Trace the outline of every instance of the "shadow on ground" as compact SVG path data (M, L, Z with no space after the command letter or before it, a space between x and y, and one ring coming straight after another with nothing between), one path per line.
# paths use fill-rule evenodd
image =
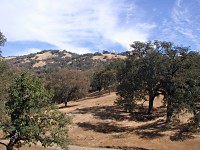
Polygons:
M94 106L96 107L91 107L74 110L76 111L72 113L82 114L86 114L90 113L91 114L95 117L99 119L103 120L103 122L93 123L89 122L85 122L77 123L78 126L86 130L92 130L96 132L105 133L134 133L140 137L138 138L152 139L159 138L164 136L167 135L166 131L170 131L174 132L174 135L170 136L170 140L175 141L188 139L193 138L192 134L184 128L188 125L186 124L182 124L178 122L175 122L170 124L166 124L164 119L160 119L158 118L165 116L165 108L161 107L154 109L154 113L151 115L149 115L145 112L147 112L147 108L143 107L144 108L138 108L137 112L129 113L125 112L121 107L117 106ZM119 122L125 120L132 121L141 122L144 124L136 127L123 127L117 124L115 121ZM112 120L114 121L109 121Z
M107 95L110 95L108 90L103 90L99 92L100 91L98 91L91 93L85 98L77 100L75 101L80 101L92 99L97 98L103 97Z
M107 146L105 147L100 147L103 148L112 148L122 150L151 150L149 149L138 147L130 147L116 146L118 147L112 146Z
M95 107L90 107L79 109L78 109L73 113L82 114L86 114L90 113L91 114L95 117L99 119L104 120L109 119L119 121L127 120L131 120L131 116L127 113L122 110L122 109L117 106L93 106Z
M61 106L57 108L59 109L64 109L77 106L79 105L67 105L69 106L64 107L66 106ZM64 104L63 103L63 105L64 105Z
M138 106L137 111L131 113L127 113L123 108L119 106L114 105L112 106L97 106L84 108L78 109L77 109L72 113L79 114L91 114L98 119L104 120L109 119L117 121L122 121L126 120L140 122L148 122L148 121L157 119L157 118L165 116L165 108L161 107L155 109L153 114L151 115L147 114L147 108L145 107L139 107Z
M78 126L85 129L86 130L92 130L96 132L105 133L105 134L108 133L112 133L116 132L117 133L122 132L126 132L131 129L129 129L126 127L120 127L116 125L109 123L98 123L94 124L87 122L83 122L81 123L77 123Z

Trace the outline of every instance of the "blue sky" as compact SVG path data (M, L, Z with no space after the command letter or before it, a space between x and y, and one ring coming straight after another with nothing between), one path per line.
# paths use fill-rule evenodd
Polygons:
M14 0L10 1L6 0L0 0L0 29L7 38L8 42L1 48L3 56L15 56L38 52L45 49L54 49L65 50L78 53L85 53L106 50L119 52L129 50L129 45L134 41L162 40L174 42L176 44L181 44L184 46L190 46L192 50L200 50L200 0Z

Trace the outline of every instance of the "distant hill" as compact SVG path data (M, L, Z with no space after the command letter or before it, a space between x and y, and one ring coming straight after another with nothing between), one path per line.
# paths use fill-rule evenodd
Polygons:
M6 57L5 59L13 66L28 69L40 74L41 73L53 72L56 71L61 68L74 68L83 70L87 70L92 68L96 68L104 66L108 64L114 59L125 59L127 54L126 52L119 54L111 53L107 52L102 54L100 53L89 53L80 55L75 53L70 52L63 50L64 51L56 50L44 50L40 52L27 55L14 57Z

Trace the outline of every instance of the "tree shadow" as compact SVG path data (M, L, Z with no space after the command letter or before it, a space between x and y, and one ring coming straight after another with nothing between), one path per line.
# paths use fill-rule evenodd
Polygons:
M112 149L119 149L119 150L150 150L150 149L142 148L142 147L126 147L126 146L104 146L102 147L100 146L100 148L112 148ZM152 149L151 150L152 150Z
M149 139L153 139L162 137L168 135L166 131L172 131L174 134L168 138L173 141L180 140L184 140L188 139L193 138L192 133L186 132L186 130L184 129L187 124L184 124L177 121L171 122L170 124L166 124L165 120L160 118L160 117L164 117L166 112L166 108L162 107L155 108L153 114L149 115L146 113L147 108L143 107L143 108L139 107L136 112L130 113L125 112L120 106L113 105L115 106L97 106L84 108L75 110L76 111L72 113L79 114L86 114L90 113L91 114L98 119L104 120L104 122L100 122L96 123L87 122L77 123L78 126L85 129L86 130L92 130L96 132L107 133L122 133L120 132L129 133L134 133L139 136L139 138ZM119 125L117 125L115 121L119 122L120 121L125 121L123 120L141 122L144 124L136 127L128 127L130 126L123 127ZM114 120L111 123L110 120Z
M156 127L157 123L156 121L154 124L149 124L145 126L133 127L122 127L112 123L108 123L100 122L94 124L89 122L84 122L82 123L77 123L78 126L85 129L86 130L93 130L93 131L107 134L112 133L123 133L121 132L127 133L131 133L131 132L136 134L137 135L141 138L150 139L158 138L163 136L166 135L162 133L162 130L152 128L152 130L149 130L148 128L144 128L149 126L148 125L153 127L155 125Z
M76 100L76 101L80 101L93 99L103 97L107 95L109 95L109 91L107 90L103 90L99 92L100 91L98 91L91 93L86 97L85 98Z
M78 109L75 110L74 113L79 114L91 114L95 117L99 119L104 120L109 119L119 121L127 120L131 120L131 116L127 113L122 110L122 109L117 106L93 106L95 107L90 107Z
M165 132L168 131L172 131L175 133L169 137L171 141L183 141L188 139L192 139L194 138L193 133L189 130L188 129L188 123L183 123L177 122L175 121L169 124L166 124L165 120L161 119L158 120L152 123L150 123L136 127L135 130L136 130L135 133L141 138L149 139L158 138L167 135Z
M154 113L150 114L152 115L147 114L147 108L145 107L138 107L136 112L129 113L124 110L123 111L123 107L115 105L111 106L99 106L89 107L85 108L77 109L73 112L76 114L86 114L90 113L91 114L95 117L102 120L111 119L109 120L122 121L127 120L131 121L144 122L148 122L148 121L157 119L157 118L165 116L165 113L164 108L156 108L154 112Z
M167 131L174 131L174 135L170 136L170 140L172 141L176 141L189 139L194 138L191 132L188 132L183 129L183 126L184 128L186 124L174 123L170 124L166 124L165 121L166 120L159 119L159 120L136 127L127 127L129 126L124 127L120 126L115 123L102 122L94 123L87 122L77 123L77 125L85 130L93 130L93 131L107 134L112 133L134 133L140 137L138 138L149 139L154 139L162 137L168 135L164 132Z
M165 108L161 106L162 107L154 108L154 110L152 114L149 114L147 113L148 107L142 106L144 107L138 106L137 106L136 110L138 111L135 111L131 113L130 112L131 118L133 121L142 122L147 122L151 120L156 120L157 118L164 117L165 115Z
M86 130L93 130L93 131L107 134L110 133L116 133L125 132L129 129L126 127L120 127L116 125L114 125L110 123L103 123L101 122L93 124L89 122L83 122L81 123L77 123L78 126L85 129Z
M187 123L185 124L184 125L183 123L182 128L179 129L174 135L170 136L170 140L173 141L183 141L189 139L194 139L194 137L195 139L194 134L192 130L190 130L189 125L191 124Z
M67 105L67 107L63 106L58 107L58 109L64 109L77 106L79 105Z
M157 120L153 122L142 125L135 128L135 133L141 138L148 139L152 139L162 137L166 135L164 132L168 130L175 130L175 128L166 124L164 120L160 119L158 120Z
M147 139L153 139L165 136L165 135L161 133L158 131L153 131L155 132L149 131L137 131L135 132L140 138Z
M175 135L170 136L170 140L173 141L183 141L189 139L194 139L195 137L194 138L193 133L189 132L188 132L179 131L174 134Z

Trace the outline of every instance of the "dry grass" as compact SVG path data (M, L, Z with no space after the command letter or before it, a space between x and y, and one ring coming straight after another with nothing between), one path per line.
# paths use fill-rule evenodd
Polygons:
M182 133L180 129L185 126L184 122L176 122L171 125L165 125L165 116L166 108L162 106L162 97L156 98L154 106L154 112L150 118L146 113L147 111L147 103L145 103L143 108L138 107L138 111L131 114L124 111L118 106L113 105L116 98L115 93L110 94L112 95L107 94L91 97L84 100L74 101L69 102L69 106L65 108L59 110L72 116L73 116L73 123L70 127L69 134L71 138L77 146L78 145L92 147L136 147L148 149L175 149L188 150L190 149L195 150L199 149L200 145L200 135L191 135L191 133ZM186 121L187 115L182 119ZM178 134L181 138L177 137Z
M108 54L103 54L100 56L93 56L93 58L91 59L96 60L106 61L106 59L115 59L119 58L124 59L127 57L125 56L120 55Z
M46 62L44 61L40 61L34 64L33 65L34 68L39 67L45 66L46 64Z
M197 134L193 134L181 131L185 125L185 120L190 116L183 116L183 122L175 122L170 125L165 125L165 116L166 108L162 106L161 97L156 99L155 102L154 112L150 118L146 113L147 109L147 103L145 103L143 109L142 107L138 107L137 111L131 114L124 111L118 106L113 105L116 98L115 92L110 94L94 95L85 99L74 101L69 102L67 108L62 108L63 104L59 105L60 107L60 111L69 115L73 117L73 124L69 128L69 136L73 141L75 145L90 147L111 147L128 149L132 148L145 149L179 150L199 150L200 144L200 136ZM26 147L20 148L20 150L43 150L44 148L34 146L30 148Z

